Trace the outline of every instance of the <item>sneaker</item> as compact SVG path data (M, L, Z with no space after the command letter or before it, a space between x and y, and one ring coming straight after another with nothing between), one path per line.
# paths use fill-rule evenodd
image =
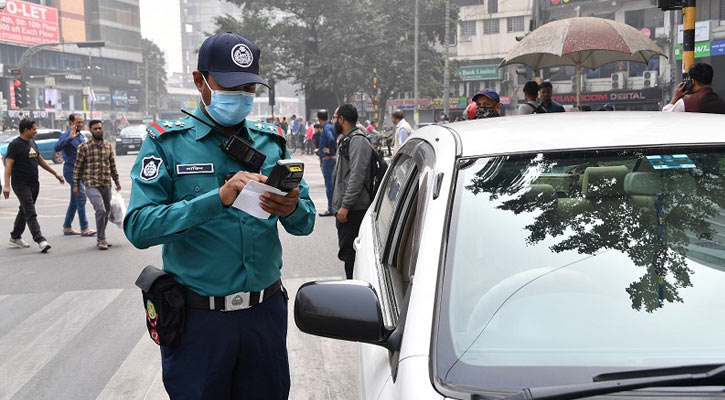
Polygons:
M51 247L51 245L46 241L42 241L38 243L41 253L46 253Z
M317 214L321 217L324 217L333 216L336 214L331 211L325 211L327 212Z
M26 248L30 247L30 244L29 244L22 239L23 238L13 239L11 238L8 243L10 247L19 248Z

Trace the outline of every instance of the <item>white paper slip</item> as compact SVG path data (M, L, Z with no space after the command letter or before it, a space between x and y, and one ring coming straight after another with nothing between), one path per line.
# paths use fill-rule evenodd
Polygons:
M254 181L250 181L245 186L233 203L232 206L245 212L252 216L262 219L266 219L271 215L262 209L260 205L261 201L260 198L266 191L278 195L285 196L287 193L271 186Z

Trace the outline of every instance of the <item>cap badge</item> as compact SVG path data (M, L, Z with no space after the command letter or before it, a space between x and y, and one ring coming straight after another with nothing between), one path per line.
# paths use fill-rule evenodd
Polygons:
M231 52L232 60L235 64L242 68L247 68L251 66L253 62L253 55L249 47L245 44L238 44L233 47Z

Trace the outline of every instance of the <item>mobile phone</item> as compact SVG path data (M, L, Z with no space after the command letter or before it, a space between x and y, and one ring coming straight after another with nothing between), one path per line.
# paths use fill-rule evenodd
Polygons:
M683 92L687 94L691 93L694 84L693 80L688 77L683 80L683 81L685 84L683 88Z

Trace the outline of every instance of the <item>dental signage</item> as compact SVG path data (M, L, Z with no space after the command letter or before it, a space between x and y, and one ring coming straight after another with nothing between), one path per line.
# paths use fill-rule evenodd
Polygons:
M7 0L5 8L0 14L0 41L29 45L58 42L60 42L58 16L58 9L18 0Z

